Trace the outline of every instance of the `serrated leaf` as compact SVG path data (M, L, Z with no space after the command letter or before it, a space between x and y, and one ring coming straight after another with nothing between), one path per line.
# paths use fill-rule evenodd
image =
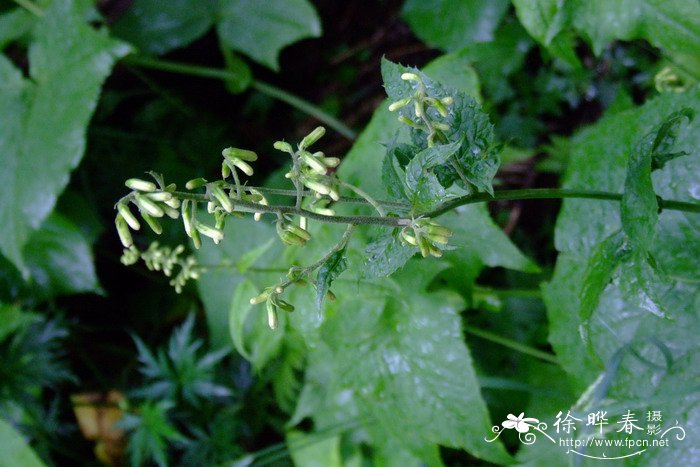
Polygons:
M332 282L343 272L347 269L347 262L345 256L345 248L332 254L318 270L316 278L316 298L315 302L318 310L321 311L324 299Z
M128 41L137 47L142 53L160 55L188 44L205 34L211 27L215 20L215 12L216 0L169 0L165 2L158 0L134 0L132 4L113 26L113 31L115 35Z
M389 276L404 265L417 251L416 247L406 245L399 241L395 234L389 232L380 236L366 246L367 261L365 264L363 272L367 278L373 278Z
M409 0L403 5L402 16L408 23L415 34L425 42L433 46L449 51L455 51L473 42L487 42L493 40L495 31L508 9L510 3L506 0Z
M586 267L597 245L621 227L620 208L614 203L593 202L585 200L566 200L557 223L556 244L560 253L555 274L544 295L550 320L550 340L562 365L580 390L587 388L603 369L596 362L610 363L623 349L631 349L630 356L619 360L614 376L609 378L605 400L626 408L632 402L641 410L664 410L664 420L677 420L687 428L694 428L699 398L691 382L697 380L697 372L689 366L697 363L698 350L696 335L700 332L697 317L700 271L697 259L700 255L700 218L694 213L664 210L659 214L655 235L650 243L648 254L637 248L621 267L620 276L605 288L588 321L588 333L594 358L589 357L577 331L582 323L575 311L580 305L580 288L586 277ZM620 192L625 182L629 147L665 122L669 113L691 107L696 113L700 108L700 91L694 90L681 95L662 95L639 107L611 114L573 138L571 162L566 175L565 189L591 188ZM695 121L679 128L675 144L678 150L689 152L689 157L672 160L652 175L654 191L664 198L697 203L697 181L700 177L700 125ZM673 460L691 457L691 446L700 441L697 432L673 448ZM634 465L654 465L668 461L668 454L660 450L648 450Z
M629 252L625 250L625 236L619 231L609 236L593 249L587 263L581 290L579 315L582 322L586 323L596 308L603 292L612 279L615 272L621 264Z
M279 70L278 55L282 48L301 39L321 36L321 23L313 6L307 0L270 0L263 2L252 0L222 0L220 8L217 29L219 35L224 44L247 55L256 61L274 70Z
M449 144L433 146L417 153L406 166L405 181L406 193L415 213L427 212L446 200L446 192L431 169L444 164L458 151L462 143L461 140Z
M500 147L494 144L495 137L494 128L476 100L463 92L443 86L415 68L405 67L383 59L382 64L382 73L385 89L391 101L396 101L413 95L414 91L408 81L400 80L401 73L410 72L420 76L430 96L437 98L451 97L454 101L448 108L448 116L442 121L450 127L444 133L449 144L462 142L454 160L459 166L462 175L450 164L442 164L435 170L442 187L448 187L458 179L461 183L462 176L480 191L493 193L492 182L500 163L498 156ZM425 133L420 130L411 129L413 143L427 145ZM412 118L411 107L407 106L399 110L402 115Z
M31 282L35 292L38 296L51 297L62 295L101 291L94 267L94 260L90 245L77 226L60 214L54 213L49 216L40 229L33 233L24 249L24 254L26 265L31 274Z
M4 167L0 174L0 198L4 199L0 211L0 251L27 275L21 251L31 232L39 227L53 209L57 196L67 184L70 172L75 168L82 157L85 147L85 130L94 109L102 84L116 59L125 55L129 50L126 45L96 31L83 22L70 1L53 2L36 25L29 51L30 72L31 80L26 79L4 56L0 57L0 115L13 115L0 126L0 152L3 156Z

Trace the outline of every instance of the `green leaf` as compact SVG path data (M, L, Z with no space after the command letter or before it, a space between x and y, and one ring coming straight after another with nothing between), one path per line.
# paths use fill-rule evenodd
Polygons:
M628 164L623 195L620 206L623 230L628 237L632 248L646 251L651 247L656 229L656 225L658 221L658 204L651 177L652 147L656 135L652 134L642 139L631 153Z
M429 45L449 51L454 51L468 44L476 42L488 42L494 39L494 32L508 10L509 4L508 0L408 0L403 6L402 15L416 35Z
M46 466L26 442L20 433L4 420L0 419L0 451L3 457L2 464L9 466L13 465L27 467L41 467Z
M367 278L373 278L389 276L402 267L418 251L415 247L404 244L398 239L396 233L388 232L381 235L367 245L366 250L367 260L363 272Z
M32 285L36 294L45 297L90 292L101 292L94 265L94 260L90 245L78 227L60 214L52 213L41 227L31 235L24 249L24 255L27 267L31 273Z
M556 0L512 0L516 10L517 17L533 38L548 48L553 55L563 60L576 68L580 68L581 64L575 52L575 43L571 34L563 31L564 17L563 11L559 7L560 3Z
M307 434L300 431L291 431L287 433L286 442L292 459L295 465L313 467L341 467L344 465L342 461L340 450L340 436L324 436L321 434Z
M587 263L581 290L580 299L581 303L579 313L582 322L586 323L597 307L602 294L612 279L615 272L629 253L626 249L625 236L619 231L609 236L593 249Z
M321 311L324 299L332 282L343 272L347 269L347 262L345 256L345 248L332 254L318 270L316 280L316 298L315 302L318 310Z
M36 19L30 12L23 8L19 8L19 7L8 11L0 15L0 50L4 49L7 44L27 34L31 29L33 24Z
M405 175L403 168L411 158L410 152L411 146L406 144L397 144L395 139L387 148L382 167L382 180L385 189L392 198L402 201L408 201L406 196ZM404 161L403 165L400 160Z
M175 405L169 401L153 402L149 401L139 406L138 415L127 414L119 424L122 428L130 431L128 449L132 465L142 465L146 461L154 460L161 467L168 466L167 448L170 444L184 441L185 439L169 421L166 413Z
M565 200L557 223L555 244L560 252L553 280L543 289L550 323L550 341L562 365L579 391L585 391L604 369L598 362L605 364L609 370L606 376L607 391L590 402L592 409L610 404L634 410L663 410L666 423L677 420L689 432L697 426L699 396L697 390L697 356L700 350L695 337L700 331L697 316L697 298L700 291L700 240L697 235L700 219L698 214L665 210L660 213L648 253L638 249L623 263L618 277L604 288L588 319L587 334L591 344L587 349L578 332L583 322L576 311L581 307L581 288L587 279L600 243L621 227L620 209L616 204L583 200ZM683 94L664 94L639 107L608 115L573 138L571 159L564 186L571 189L591 188L620 192L625 183L630 148L643 137L663 125L670 113L689 107L696 113L700 108L700 91L694 90ZM652 173L653 188L662 198L698 202L697 180L700 176L700 125L696 120L678 129L674 147L689 153L689 157L674 159ZM693 444L700 442L698 434L694 434L673 448L673 459L690 458ZM637 465L654 465L665 462L669 454L659 449L640 457Z
M654 141L652 151L652 171L662 169L666 163L678 157L689 155L684 151L672 153L670 151L675 143L682 125L686 121L691 122L695 115L693 110L689 108L685 108L668 116L657 132Z
M346 297L333 306L337 308L321 329L323 340L332 351L335 370L340 385L353 391L362 417L369 417L373 431L395 437L407 448L424 460L431 446L435 444L464 449L477 456L493 462L508 462L508 456L501 446L483 442L483 436L491 427L488 412L481 396L469 351L463 341L459 313L464 303L455 293L428 293L426 287L443 267L439 262L411 261L394 279L401 285L397 292L385 292L375 299Z
M157 0L134 0L130 7L113 26L113 31L115 35L128 41L138 48L141 53L160 55L187 45L205 34L211 27L215 20L215 12L216 0L169 0L165 2Z
M40 320L40 315L30 312L22 310L19 306L6 304L0 302L0 341L4 340L7 336L28 325L39 320Z
M321 36L321 23L312 5L305 0L271 0L264 2L252 0L222 0L217 25L217 31L224 44L247 55L256 61L274 70L279 70L278 55L282 48L301 39Z
M114 61L128 52L128 46L92 29L83 22L70 1L53 2L35 26L34 39L29 48L30 74L31 80L23 78L21 73L4 56L0 57L0 115L13 115L0 129L0 151L3 155L4 167L0 174L0 198L4 199L0 211L0 251L26 275L28 271L25 267L21 252L31 232L39 227L54 207L57 196L67 184L70 172L75 168L82 157L85 147L85 130L94 109L102 83L108 74Z
M385 89L391 101L396 101L412 96L414 91L409 82L401 79L401 75L406 72L418 74L424 83L429 95L439 99L447 97L453 98L454 103L448 107L448 115L443 121L450 129L444 132L448 143L461 143L460 148L454 160L460 168L461 174L450 164L443 164L436 168L436 173L442 186L447 187L459 180L461 184L463 176L480 191L493 193L492 181L498 169L499 163L498 153L501 148L494 144L494 128L474 97L458 90L446 87L436 82L417 69L398 65L383 58L382 63L382 73ZM412 140L426 147L426 135L419 130L411 129ZM399 110L402 115L412 118L410 105Z
M413 208L414 212L418 213L430 211L446 200L446 192L431 169L444 164L458 151L462 143L461 139L453 143L430 147L418 153L408 164L406 168L405 179L406 194Z

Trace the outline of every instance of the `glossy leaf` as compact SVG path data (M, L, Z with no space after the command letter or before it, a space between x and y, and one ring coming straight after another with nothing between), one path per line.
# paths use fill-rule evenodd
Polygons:
M414 212L419 213L429 211L446 201L446 192L431 169L444 164L461 148L462 141L457 141L453 143L430 147L416 154L406 167L405 180L406 194L413 208Z
M397 144L395 140L387 147L382 166L382 182L387 193L393 198L402 201L409 201L406 196L405 175L403 168L411 158L410 152L411 146L406 144ZM403 165L400 159L404 160Z
M51 297L61 295L101 291L94 267L94 260L90 244L78 227L60 214L52 213L40 229L31 235L27 245L24 249L24 257L32 278L32 284L36 293L44 296Z
M114 34L130 42L143 53L160 55L187 45L205 34L212 26L215 20L215 10L216 0L169 0L165 2L156 0L134 0L132 4L113 26Z
M507 0L468 0L464 1L456 0L409 0L404 4L402 15L416 35L430 45L449 51L455 51L473 42L487 42L493 40L495 31L510 6Z
M27 275L21 252L31 232L39 227L53 209L58 195L68 182L69 175L81 159L85 148L85 130L94 109L103 81L110 72L114 61L128 52L128 46L92 29L84 23L69 1L52 3L36 26L29 54L31 82L2 55L0 58L0 114L15 116L0 127L0 151L4 159L4 168L0 173L0 196L4 201L0 209L0 251Z
M217 29L219 35L224 44L247 55L256 61L274 70L279 70L278 55L282 48L301 39L321 36L321 23L312 5L305 0L271 0L264 2L252 0L222 0L220 8Z
M389 276L399 269L418 251L415 247L402 243L395 234L388 232L382 234L366 246L367 261L364 268L365 277L372 278Z

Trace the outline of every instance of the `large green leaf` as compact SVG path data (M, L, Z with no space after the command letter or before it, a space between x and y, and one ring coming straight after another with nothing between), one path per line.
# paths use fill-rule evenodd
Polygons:
M53 209L58 195L68 182L69 175L81 159L85 148L85 130L94 109L102 83L109 73L115 60L128 52L127 46L92 28L83 22L70 1L52 3L36 26L29 52L31 80L25 78L4 56L0 56L0 114L13 117L3 119L0 129L0 151L4 168L0 173L0 196L3 200L0 210L0 251L26 274L26 269L21 252L31 232L39 227Z
M609 387L589 407L611 406L610 410L663 410L665 427L677 420L686 428L687 438L669 450L651 450L633 461L635 465L655 465L659 462L669 462L667 455L677 460L687 458L700 439L695 420L700 409L696 364L699 349L696 337L700 329L697 312L697 299L699 292L700 266L696 260L700 255L700 216L694 213L663 210L659 215L650 246L655 266L637 271L647 260L640 256L640 262L621 269L618 280L602 281L596 287L601 288L598 305L591 310L587 330L590 347L584 344L579 334L581 322L577 312L584 304L580 300L585 277L590 275L591 257L602 256L600 243L621 227L620 208L617 203L580 200L566 200L556 227L556 245L560 253L554 278L544 289L550 323L550 340L563 366L579 390L584 390L604 368L597 362L602 362L608 370L604 379ZM661 124L671 112L690 106L696 113L700 108L700 91L696 90L685 94L664 94L640 107L612 114L574 137L572 157L565 184L567 188L595 188L620 192L625 184L629 156L637 141ZM699 195L697 181L700 176L700 125L694 122L678 130L675 149L689 152L689 157L673 159L652 174L654 191L664 198L698 202ZM667 319L650 312L648 293L657 292L654 300L669 313ZM666 273L665 277L654 273L655 268Z
M441 48L447 51L454 51L468 44L476 42L487 42L493 40L495 31L508 9L509 4L507 0L409 0L403 5L402 16L409 24L414 33L424 41L432 46Z
M35 467L43 467L45 465L31 448L25 441L20 433L9 424L0 418L0 452L2 452L2 457L0 464L8 467L12 466Z
M426 287L444 264L415 260L394 276L401 290L372 299L344 297L322 328L323 340L333 352L334 372L341 380L339 384L354 394L362 416L369 418L368 423L378 425L375 430L395 437L418 457L423 457L433 444L465 449L477 456L496 462L504 462L508 459L501 446L493 446L483 442L482 436L491 426L486 406L482 399L469 352L463 341L459 311L463 305L461 298L453 293L427 293Z
M564 1L546 0L515 0L514 2L520 19L534 38L553 49L554 54L562 55L562 46L571 47L562 41L564 29L574 29L580 32L591 44L595 53L599 55L612 40L625 40L644 39L662 50L677 66L693 74L696 78L700 77L700 14L700 3L694 1L678 0L623 0L619 1L597 0L568 0Z
M177 48L187 45L207 32L212 26L215 20L215 10L216 0L170 0L166 1L152 0L134 0L130 7L113 26L114 34L128 41L138 48L143 53L160 55Z
M32 285L35 295L51 296L100 291L100 287L96 275L91 247L88 241L77 226L60 214L54 212L39 229L33 233L24 249L26 264L31 273Z
M222 0L217 27L218 32L224 44L247 55L256 61L275 70L279 70L278 55L282 48L303 38L316 37L321 36L321 24L314 8L307 0L270 0L263 2L252 0Z

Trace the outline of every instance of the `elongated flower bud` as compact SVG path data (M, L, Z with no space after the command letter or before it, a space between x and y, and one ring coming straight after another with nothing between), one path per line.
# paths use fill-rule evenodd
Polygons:
M278 327L278 322L277 309L269 299L267 302L267 310L268 326L273 330Z
M123 203L119 203L117 206L118 211L124 219L129 226L134 230L140 230L140 224L127 205Z
M144 192L151 192L156 191L157 187L154 183L135 178L130 179L126 180L125 185L129 188L133 190Z
M121 242L125 248L130 248L133 244L133 239L130 232L129 228L125 220L121 215L122 214L117 214L115 221L115 226L119 237Z
M442 131L446 131L450 130L450 126L444 123L438 122L433 122L433 127L437 129Z
M158 235L162 234L162 227L159 222L148 214L144 212L141 212L141 216L146 222L148 224L152 231Z
M189 205L191 201L186 199L182 201L181 210L184 228L187 236L192 237L192 230L194 230L193 215Z
M252 176L254 172L253 168L246 162L241 159L237 158L230 159L230 160L232 164L243 172L248 176Z
M335 188L331 187L329 187L329 192L328 194L330 198L334 201L339 201L340 197L339 193L338 192Z
M311 236L309 232L302 228L294 224L289 224L285 227L287 231L291 232L307 241L311 239Z
M417 240L419 249L421 254L424 258L428 256L430 253L430 245L429 241L425 238L421 236L419 236L415 239Z
M449 106L453 104L454 102L454 101L453 97L449 96L448 96L441 99L440 100L445 106Z
M453 234L452 230L447 227L441 225L436 223L429 223L426 228L426 230L429 234L433 234L446 237L451 237Z
M280 236L282 242L290 246L304 246L307 240L299 236L292 232L288 231L284 231Z
M201 248L201 238L199 232L195 229L192 230L192 234L191 236L194 248L198 250L199 249Z
M234 159L239 159L245 161L252 162L257 161L258 157L256 153L252 151L233 147L229 147L222 151L222 155L227 158Z
M222 179L225 179L231 176L231 169L226 160L222 161L221 170Z
M284 141L276 141L273 146L276 149L280 151L285 152L292 154L294 153L292 146L288 143Z
M206 179L199 177L201 178L197 178L189 180L185 185L186 189L191 190L204 186L207 182L207 180Z
M339 158L335 157L326 157L320 160L322 161L322 162L326 167L333 168L337 167L340 163L341 162Z
M135 197L135 201L141 211L154 217L161 217L164 215L164 211L157 204L146 197L137 194Z
M173 197L172 193L165 191L156 191L158 192L154 192L145 194L146 197L154 201L161 202L163 202L172 199Z
M406 231L402 231L401 236L403 240L407 243L411 245L415 246L419 245L415 237L411 235L407 232Z
M414 112L416 116L416 117L421 118L423 117L423 110L422 106L419 101L414 101Z
M433 245L430 245L429 247L429 251L430 255L431 255L438 258L443 256L443 251Z
M254 305L262 303L267 300L271 293L269 289L266 289L258 295L254 297L253 297L249 300L250 304Z
M409 118L403 115L398 117L398 119L400 122L410 126L417 129L422 129L423 127Z
M314 171L322 175L326 175L327 168L320 160L310 153L306 151L301 151L301 158L304 163Z
M302 139L301 143L299 145L300 149L305 149L309 147L320 139L325 133L325 127L319 126Z
M283 310L287 312L293 312L296 308L291 304L282 299L278 299L275 301L275 305L276 305Z
M326 195L330 193L330 188L322 183L304 177L301 182L310 189L314 191L323 195Z
M412 98L408 97L394 102L389 105L388 109L391 113L409 104Z
M218 244L224 237L224 233L222 230L200 223L196 223L195 226L196 230L200 232L201 234L211 238L214 242Z
M180 214L179 210L173 208L166 204L162 204L161 208L165 213L166 215L172 219L178 219Z
M219 203L223 207L225 211L229 213L233 212L234 208L233 204L231 200L221 187L217 185L210 185L210 190L212 195Z
M170 199L163 202L173 208L177 209L180 207L181 203L179 199L174 197Z

